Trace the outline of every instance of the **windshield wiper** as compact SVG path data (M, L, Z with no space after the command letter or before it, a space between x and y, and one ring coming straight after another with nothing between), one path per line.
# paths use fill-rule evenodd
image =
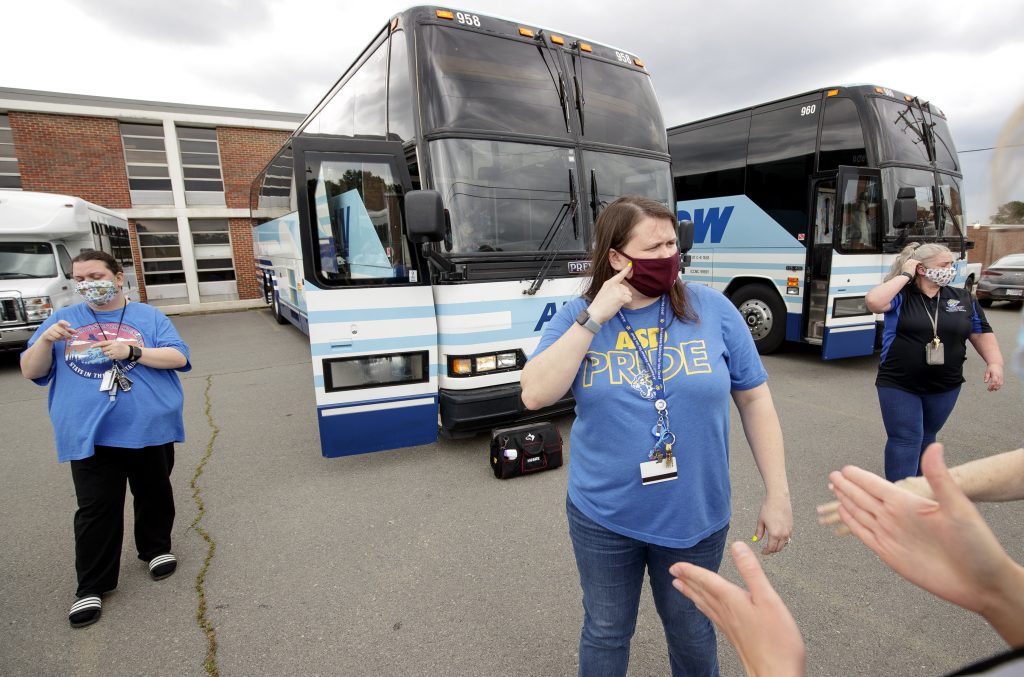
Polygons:
M924 144L929 161L934 165L936 158L935 137L933 132L934 122L927 121L924 107L929 104L922 103L918 97L914 97L911 101L906 104L906 109L898 113L898 118L903 120L907 127L913 131L920 141ZM915 105L922 115L919 120L915 111ZM913 119L913 123L907 119L908 111ZM897 119L894 124L898 123Z
M581 47L581 42L578 40L571 45L577 54L573 56L573 73L575 92L575 100L580 122L580 134L584 136L585 130L585 118L584 114L585 100L583 92L583 69L582 65L583 61ZM579 73L577 78L577 55L579 59Z
M560 72L557 69L557 65L549 64L545 51L551 49L547 44L545 39L543 30L539 30L536 37L538 49L545 66L548 71L554 85L556 86L567 132L570 132L570 123L568 110L566 100L565 83Z
M565 232L561 229L566 219L571 219L573 223L573 231L575 239L579 238L577 217L578 203L576 196L576 186L575 179L572 169L569 169L569 186L570 194L569 201L562 204L546 234L539 249L542 251L551 246L551 251L530 287L522 292L527 295L535 295L543 283L549 270L560 250L555 244L561 245Z
M600 210L607 206L607 202L600 199L600 192L597 183L597 179L596 170L591 169L591 176L590 205L594 221L599 216Z

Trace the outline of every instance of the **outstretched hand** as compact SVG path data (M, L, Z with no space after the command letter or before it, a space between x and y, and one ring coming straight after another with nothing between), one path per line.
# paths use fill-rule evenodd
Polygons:
M748 676L772 675L787 676L803 675L806 651L797 625L785 604L768 580L756 556L745 543L737 542L731 545L731 554L738 570L747 586L745 591L716 573L692 564L680 562L670 566L670 572L675 578L673 586L692 601L726 636L736 649Z
M925 499L855 466L848 466L829 475L831 487L839 502L838 513L844 525L895 571L908 580L937 596L967 609L984 614L998 591L1008 564L1014 565L973 504L956 485L944 463L941 444L931 444L922 458L922 470L936 500Z

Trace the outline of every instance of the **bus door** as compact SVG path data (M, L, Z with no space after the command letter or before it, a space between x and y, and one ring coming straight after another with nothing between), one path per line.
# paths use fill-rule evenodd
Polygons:
M865 294L880 282L884 271L880 247L881 238L882 208L879 170L855 167L840 167L832 200L835 207L829 210L831 221L831 250L828 266L822 265L827 281L827 291L823 317L822 358L830 359L870 355L875 349L877 326L874 315L867 310Z
M807 257L805 287L805 312L804 339L811 343L820 344L824 338L833 247L833 236L837 211L836 206L836 178L826 178L814 182L812 193L812 227L809 234L811 239L807 244Z
M323 456L332 457L432 443L437 439L438 422L437 328L433 297L426 268L405 236L403 200L412 187L401 143L300 136L293 143L304 273L302 282L307 308L318 422Z

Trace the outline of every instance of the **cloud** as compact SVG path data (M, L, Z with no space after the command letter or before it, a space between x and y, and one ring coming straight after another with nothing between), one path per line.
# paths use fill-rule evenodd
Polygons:
M116 33L123 31L134 39L176 45L221 45L229 43L237 35L266 26L269 22L270 9L268 0L181 0L150 2L142 0L70 0L70 4L76 5L95 21L106 25Z

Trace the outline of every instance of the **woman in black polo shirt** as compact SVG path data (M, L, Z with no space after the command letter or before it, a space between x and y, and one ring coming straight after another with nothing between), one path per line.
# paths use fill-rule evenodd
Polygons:
M999 390L1003 382L1003 359L995 337L981 309L967 290L946 286L954 279L953 255L945 245L912 243L903 249L883 282L866 294L866 305L872 312L885 314L881 359L876 383L883 420L888 438L885 449L885 475L890 482L920 474L920 457L926 447L933 442L955 405L962 384L967 339L987 364L984 379L989 391Z

